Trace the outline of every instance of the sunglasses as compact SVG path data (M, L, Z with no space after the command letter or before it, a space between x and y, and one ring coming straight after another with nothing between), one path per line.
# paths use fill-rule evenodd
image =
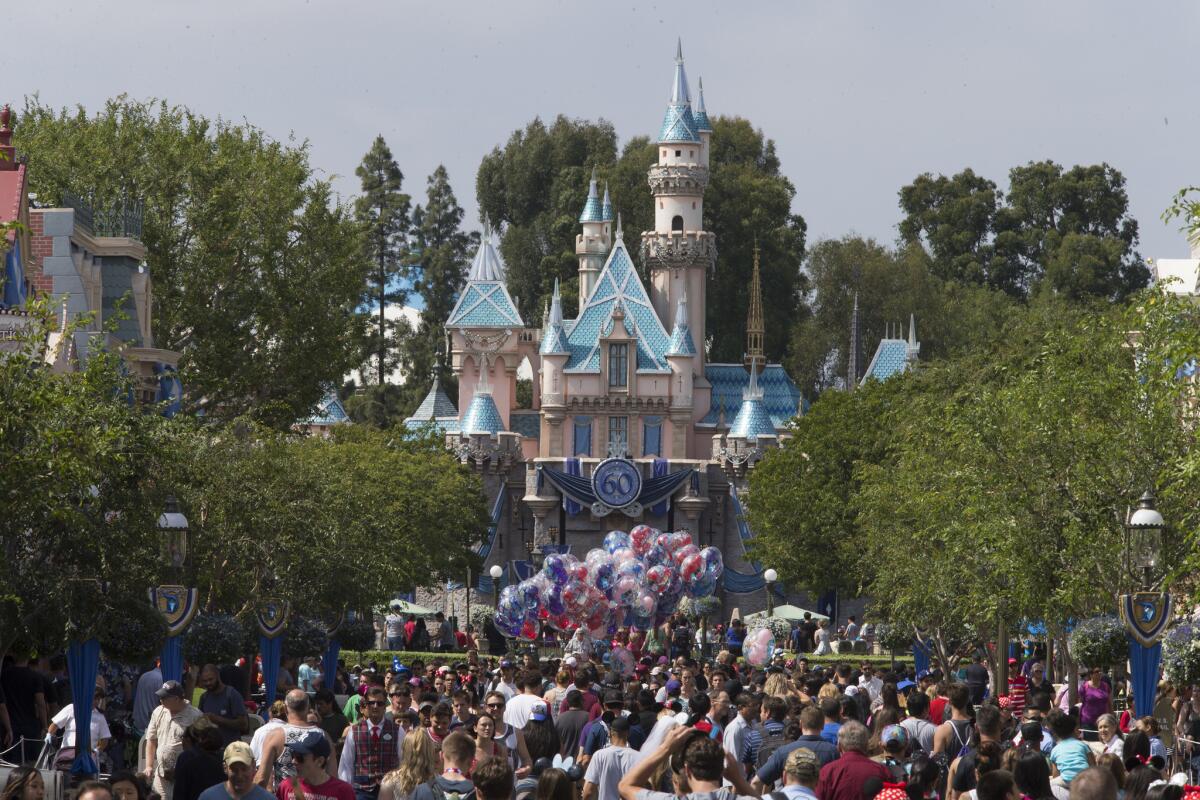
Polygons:
M505 703L489 703L485 706L490 709L499 709L505 707Z
M384 701L367 701L366 705L370 707L386 707L387 703Z

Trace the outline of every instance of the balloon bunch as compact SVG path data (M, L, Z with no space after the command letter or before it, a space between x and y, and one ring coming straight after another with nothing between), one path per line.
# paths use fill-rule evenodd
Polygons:
M609 637L622 625L648 631L674 613L683 597L701 598L713 594L724 567L720 551L713 547L698 548L687 531L668 533L640 524L627 533L613 530L605 536L602 547L590 550L582 561L570 554L547 554L542 571L518 584L507 586L500 595L494 618L497 629L505 636L525 641L535 640L543 625L559 631L585 630L594 638Z

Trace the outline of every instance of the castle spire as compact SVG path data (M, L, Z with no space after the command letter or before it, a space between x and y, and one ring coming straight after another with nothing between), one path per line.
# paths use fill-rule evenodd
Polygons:
M697 132L703 133L705 132L712 133L712 127L705 108L703 83L702 77L698 79L698 94L697 101L692 110Z
M665 353L666 356L695 356L697 352L689 327L689 317L686 284L678 301L674 319L674 323L668 348Z
M602 207L601 215L603 220L607 222L613 220L613 209L610 197L609 188L606 180L604 191L601 207Z
M677 39L677 51L675 59L675 68L673 79L671 98L671 104L690 105L690 94L683 61L681 37Z
M696 129L696 123L692 113L690 95L686 74L683 63L681 43L680 39L677 48L671 93L658 140L661 143L688 143L699 144L701 140Z
M569 353L564 325L559 282L556 277L553 291L549 314L539 352L543 354L560 354Z
M757 363L764 363L764 342L765 326L763 314L761 286L759 246L755 238L747 324L747 346L745 358L748 364L752 367Z
M851 323L850 342L850 349L848 358L847 377L847 387L848 391L854 391L858 384L859 374L860 328L858 302L858 293L855 291Z
M602 205L598 191L597 168L593 165L589 186L589 190L586 202L579 219L579 223L600 222L604 221Z

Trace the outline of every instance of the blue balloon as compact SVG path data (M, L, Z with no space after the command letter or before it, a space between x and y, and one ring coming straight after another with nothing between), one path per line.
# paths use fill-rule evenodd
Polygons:
M695 598L701 598L709 596L715 592L716 586L716 579L703 574L695 580L689 582L685 587L685 591L688 597Z
M668 563L673 564L672 560L666 550L661 546L656 544L648 549L643 559L647 568Z
M555 553L546 556L542 572L556 585L563 585L568 579L567 561L562 555Z
M565 607L561 595L562 591L562 587L556 584L552 587L546 598L545 606L549 613L554 616L562 615L565 611Z
M603 548L610 554L621 548L626 548L630 546L630 538L627 532L616 530L612 530L606 535L603 541Z
M517 588L523 601L527 613L535 613L540 609L542 601L541 586L530 578L518 584Z

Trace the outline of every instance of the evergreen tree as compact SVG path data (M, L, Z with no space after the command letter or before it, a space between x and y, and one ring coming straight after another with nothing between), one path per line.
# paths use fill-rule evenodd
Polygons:
M355 207L358 217L367 226L366 252L374 268L366 290L367 298L377 316L368 340L367 351L375 360L378 384L382 386L397 357L389 353L391 337L388 331L393 327L386 318L387 303L403 303L407 296L406 290L396 284L407 276L405 267L406 235L409 229L410 196L401 191L403 175L383 137L378 135L355 172L360 179L363 195L356 200Z

